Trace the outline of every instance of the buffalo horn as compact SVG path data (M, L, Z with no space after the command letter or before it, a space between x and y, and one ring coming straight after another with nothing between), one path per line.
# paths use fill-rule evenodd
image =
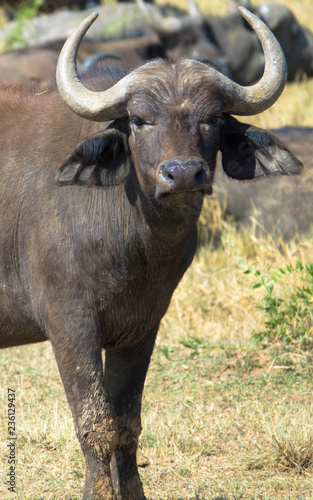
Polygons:
M72 33L66 42L60 54L57 69L57 83L60 95L70 109L79 115L94 121L109 121L126 115L126 105L131 96L129 88L145 66L135 70L105 91L95 92L87 89L80 81L77 73L76 58L79 45L85 33L98 16L97 12L93 13L81 23L77 30ZM265 57L265 66L264 73L259 82L252 86L246 87L241 86L212 68L207 68L207 77L219 87L223 94L224 106L224 112L240 115L251 115L260 113L271 106L278 98L283 90L286 81L287 69L285 58L280 45L272 33L261 20L244 8L240 7L240 12L252 26L261 41Z
M113 86L105 91L99 92L92 91L83 86L78 77L76 59L80 42L89 28L98 16L98 13L94 12L86 18L70 36L65 43L59 57L56 73L56 79L59 93L69 108L77 114L93 121L104 121L112 120L125 115L126 105L128 97L128 87L134 77L136 70L122 79Z
M222 74L218 73L218 85L225 92L228 97L226 100L227 112L237 115L250 115L257 114L269 108L278 98L281 94L284 88L287 76L287 65L283 51L279 43L273 34L265 24L256 16L243 7L239 7L239 11L251 26L258 36L264 52L265 64L263 76L256 84L246 87L241 86Z

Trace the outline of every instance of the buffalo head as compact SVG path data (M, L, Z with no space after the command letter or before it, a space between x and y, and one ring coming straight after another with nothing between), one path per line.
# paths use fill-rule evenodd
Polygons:
M65 162L57 176L58 183L104 184L126 178L131 169L135 169L137 182L143 192L153 204L167 203L168 194L176 194L181 203L193 204L205 194L211 194L217 151L221 149L224 169L229 176L240 180L294 173L300 170L300 164L285 147L269 133L238 122L229 114L248 115L259 113L272 105L282 92L286 77L286 63L281 49L271 31L255 16L242 7L241 12L259 36L265 55L265 66L264 75L258 83L250 87L241 87L213 68L194 60L180 60L174 64L161 60L154 60L126 75L107 90L94 92L86 88L78 78L75 59L79 44L85 33L97 16L93 14L87 18L65 44L58 63L57 80L59 91L66 104L76 113L89 120L106 122L111 121L99 135L80 144Z

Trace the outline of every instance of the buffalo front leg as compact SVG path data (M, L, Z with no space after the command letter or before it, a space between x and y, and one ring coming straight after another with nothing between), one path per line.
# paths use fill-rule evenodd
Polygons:
M65 316L63 320L62 331L56 323L56 318L53 319L54 326L50 336L61 377L74 420L76 431L86 462L86 476L83 500L117 500L111 477L110 464L114 451L119 439L118 424L112 405L105 389L102 358L101 353L102 349L94 322L90 316L82 314L76 309L79 315L73 325Z
M145 498L137 467L136 453L138 446L138 441L141 430L141 404L143 387L155 340L156 330L139 343L128 348L106 352L105 363L105 386L112 402L119 426L119 438L111 462L111 470L114 489L118 500L144 500Z

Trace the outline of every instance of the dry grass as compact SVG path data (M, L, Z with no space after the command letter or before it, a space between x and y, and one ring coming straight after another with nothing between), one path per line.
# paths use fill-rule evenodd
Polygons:
M268 110L258 116L252 117L248 117L247 121L261 127L268 128L279 128L287 125L302 126L313 126L313 79L306 79L301 82L291 82L287 84L283 94L277 102Z

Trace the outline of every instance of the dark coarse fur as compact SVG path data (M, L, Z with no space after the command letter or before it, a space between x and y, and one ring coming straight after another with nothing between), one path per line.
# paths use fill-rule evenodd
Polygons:
M240 123L224 113L224 95L205 76L208 68L196 62L181 61L174 65L161 61L155 61L140 70L140 77L131 86L125 117L110 123L91 122L72 114L53 89L42 91L31 87L3 86L0 90L0 214L0 332L1 348L50 339L52 344L86 463L85 500L143 500L144 496L136 465L136 452L140 430L141 395L160 320L165 313L173 292L192 260L196 249L196 225L204 195L211 194L217 151L222 150L224 170L227 174L238 179L265 177L299 172L302 164L270 133ZM88 79L88 86L96 90L108 88L123 75L110 69L99 78ZM105 367L101 357L102 348L106 350Z

